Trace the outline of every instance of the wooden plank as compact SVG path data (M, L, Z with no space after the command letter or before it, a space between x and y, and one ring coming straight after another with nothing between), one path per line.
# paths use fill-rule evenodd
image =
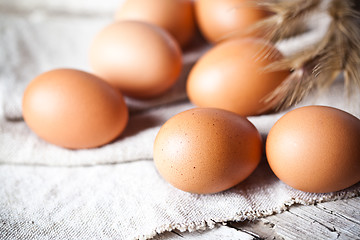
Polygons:
M316 206L324 211L334 215L340 218L341 219L345 219L349 221L351 221L355 223L360 224L360 198L351 198L353 199L348 199L340 201L330 202L325 203L316 205Z
M360 197L351 199L329 202L308 206L293 206L288 211L261 219L259 219L259 223L254 224L249 222L245 224L237 225L241 228L244 228L259 233L262 239L320 239L360 239ZM259 226L264 225L264 226L260 231ZM265 227L271 225L271 229Z
M251 233L249 233L246 231L240 231L234 228L225 226L223 225L218 225L213 229L204 231L200 231L192 232L191 233L187 232L182 233L178 231L169 232L159 235L152 239L157 240L182 240L186 239L197 240L202 240L204 239L209 240L230 239L253 240L258 238L254 237Z
M280 215L276 215L272 216L267 219L275 225L276 232L281 236L286 239L312 239L316 240L327 239L335 239L338 237L338 233L333 229L325 225L318 221L308 217L300 214L295 210L290 210L292 211L287 211Z
M360 239L360 197L350 199L334 201L307 206L299 205L290 207L288 210L280 214L273 215L265 218L261 218L255 221L233 222L226 225L218 225L215 229L204 231L191 233L187 232L181 233L177 231L160 235L155 238L156 240L203 239L249 239L258 240L263 239L280 240L315 239L313 240L334 239Z

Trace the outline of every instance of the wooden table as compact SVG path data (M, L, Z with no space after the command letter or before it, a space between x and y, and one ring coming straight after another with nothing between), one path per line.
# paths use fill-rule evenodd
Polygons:
M201 232L186 232L182 233L178 231L168 232L153 238L157 240L203 239L210 240L225 239L258 240L263 239L280 240L284 239L286 240L309 239L313 240L336 239L360 239L360 197L316 204L307 206L301 205L292 206L286 211L282 213L259 219L255 221L235 222L224 225L218 225L213 229Z

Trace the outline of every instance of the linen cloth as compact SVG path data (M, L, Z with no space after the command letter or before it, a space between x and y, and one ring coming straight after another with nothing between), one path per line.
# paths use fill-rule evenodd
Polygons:
M87 62L87 53L92 39L101 28L112 21L112 13L120 3L116 1L45 1L40 0L24 1L1 1L0 5L0 164L0 239L148 239L159 233L176 229L183 231L201 230L214 227L218 223L257 218L281 212L296 203L306 204L352 197L360 195L360 184L339 192L323 194L315 194L298 191L279 181L271 171L264 156L259 166L250 177L238 185L221 193L206 195L189 194L176 189L164 181L157 172L152 160L153 141L161 125L174 114L195 107L187 100L185 90L186 76L194 63L209 47L196 44L184 53L184 70L177 84L162 97L146 102L126 98L130 111L129 123L124 133L113 142L100 148L83 150L68 150L46 143L29 130L21 116L21 96L28 82L41 72L60 67L75 68L91 72ZM297 106L318 104L336 107L360 117L360 93L347 99L344 94L344 86L341 76L331 88L318 95L314 93ZM269 129L287 111L249 118L265 139ZM279 46L285 54L306 44L310 44L319 37L320 30Z

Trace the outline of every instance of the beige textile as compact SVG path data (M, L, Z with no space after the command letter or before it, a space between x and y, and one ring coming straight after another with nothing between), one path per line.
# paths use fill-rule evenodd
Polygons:
M68 150L46 143L31 132L21 118L21 103L22 93L29 81L41 72L59 67L68 67L91 71L87 62L87 52L93 36L111 20L111 14L119 1L98 1L47 1L41 0L23 1L0 1L0 198L0 239L143 239L152 237L157 233L178 229L182 231L212 228L217 223L257 218L280 212L296 203L305 204L360 196L360 184L340 192L324 194L312 194L295 190L278 180L267 165L265 157L254 173L245 181L231 189L217 194L201 195L186 193L172 187L159 176L152 161L152 148L154 139L161 125L172 116L194 106L186 99L185 86L187 73L195 61L208 47L199 47L188 50L184 55L185 67L177 85L163 97L146 102L127 99L131 115L128 127L122 136L115 141L100 148L84 150ZM319 104L337 107L360 117L360 94L345 99L342 80L340 77L330 89L318 95L312 95L299 105ZM285 112L249 118L265 138L270 128ZM317 38L318 34L311 34L278 47L284 51L304 45L307 41Z

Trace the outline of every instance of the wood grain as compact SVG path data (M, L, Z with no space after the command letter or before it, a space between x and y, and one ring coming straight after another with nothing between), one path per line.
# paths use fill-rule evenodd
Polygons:
M301 205L292 206L287 211L254 221L234 222L227 223L226 225L219 224L216 228L206 231L189 233L189 232L182 233L178 231L169 232L157 236L153 239L160 240L199 239L227 239L282 240L310 239L314 240L335 239L360 239L360 197L349 199L315 204L307 206Z

